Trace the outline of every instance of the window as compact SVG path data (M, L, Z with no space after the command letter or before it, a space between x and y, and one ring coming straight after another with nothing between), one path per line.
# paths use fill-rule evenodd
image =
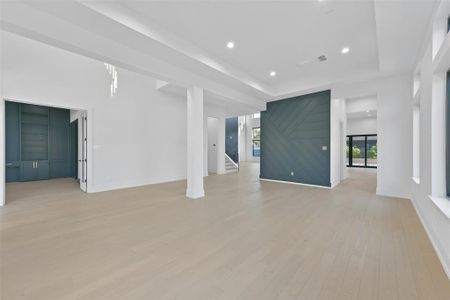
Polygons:
M350 162L349 147L350 149L350 138L348 135L346 138L346 165L349 166Z
M253 114L253 119L259 119L260 117L260 112L256 113Z
M352 135L347 137L347 166L350 167L377 168L377 135Z
M256 127L252 129L252 152L254 157L259 157L260 155L260 127Z

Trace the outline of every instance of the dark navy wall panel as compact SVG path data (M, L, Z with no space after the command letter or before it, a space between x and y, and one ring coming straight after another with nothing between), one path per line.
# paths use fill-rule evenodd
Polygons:
M225 134L226 138L225 151L228 156L234 161L237 163L238 161L238 120L237 116L232 118L227 118L226 121L226 132Z
M330 90L267 103L267 110L261 113L261 145L260 178L277 180L325 186L331 186L330 181Z

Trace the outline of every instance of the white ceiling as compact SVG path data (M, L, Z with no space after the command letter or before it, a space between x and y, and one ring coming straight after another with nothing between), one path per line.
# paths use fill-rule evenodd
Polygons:
M236 97L255 106L260 101L268 101L285 95L318 88L327 88L336 83L385 76L412 70L417 59L436 0L344 0L264 1L150 1L140 0L100 1L95 0L39 1L26 0L19 5L4 4L1 28L57 46L63 45L64 49L97 59L101 59L181 85L198 84L226 97ZM350 53L343 56L340 52L343 46L351 47ZM235 48L230 50L225 45L230 40L235 41ZM324 55L329 59L322 63L317 62L318 55ZM276 77L269 77L270 70L278 72ZM168 68L169 63L177 68Z
M188 40L215 58L241 71L276 95L328 84L352 78L371 77L378 74L393 74L413 70L434 5L435 0L423 0L407 1L403 0L380 1L364 0L250 1L242 2L228 1L218 2L196 1L149 1L121 0L122 4L181 38ZM225 47L227 41L233 41L236 46L231 50ZM321 64L316 58L323 54L329 59ZM352 50L346 55L341 54L341 49L347 46ZM278 72L276 77L269 77L270 70Z
M378 56L373 1L331 1L261 2L185 2L159 1L153 2L131 1L122 1L122 4L131 8L175 34L189 41L214 56L250 75L258 81L273 88L281 84L304 81L312 83L353 74L363 75L378 71ZM351 53L343 56L340 51L345 46L351 47ZM328 61L320 64L316 58L321 55L327 55ZM232 40L235 44L235 48L231 50L226 47L226 42ZM274 69L278 75L273 78L268 75Z

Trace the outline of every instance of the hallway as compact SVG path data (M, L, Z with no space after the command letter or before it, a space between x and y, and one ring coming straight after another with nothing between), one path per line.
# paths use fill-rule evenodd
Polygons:
M185 196L186 181L182 181L93 194L78 192L69 184L55 188L52 181L33 182L32 187L39 195L30 192L28 183L7 185L7 195L12 201L0 211L1 278L1 299L267 299L450 299L450 283L409 200L375 196L375 174L374 170L351 172L351 177L333 190L259 181L259 164L243 163L239 173L208 176L205 180L206 198L188 201Z

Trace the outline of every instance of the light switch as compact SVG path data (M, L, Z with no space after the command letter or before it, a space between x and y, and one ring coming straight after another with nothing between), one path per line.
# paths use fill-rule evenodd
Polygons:
M325 151L327 150L327 146L322 146L322 150Z

